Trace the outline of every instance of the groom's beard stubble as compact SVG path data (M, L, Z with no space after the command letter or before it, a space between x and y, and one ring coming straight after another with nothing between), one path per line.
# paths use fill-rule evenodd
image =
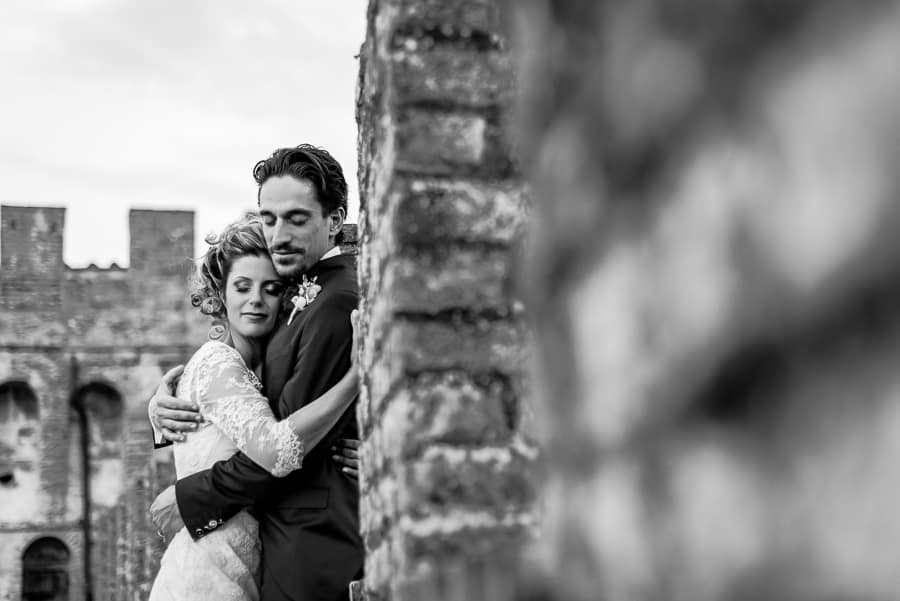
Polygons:
M307 253L303 250L282 247L270 250L272 260L277 274L282 278L293 280L300 277L304 273L313 265L309 264Z

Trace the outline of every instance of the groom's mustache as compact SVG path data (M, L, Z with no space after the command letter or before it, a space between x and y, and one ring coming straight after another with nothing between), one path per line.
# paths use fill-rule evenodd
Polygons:
M301 248L299 248L286 245L280 245L269 248L270 254L280 254L297 253L301 253L305 251Z

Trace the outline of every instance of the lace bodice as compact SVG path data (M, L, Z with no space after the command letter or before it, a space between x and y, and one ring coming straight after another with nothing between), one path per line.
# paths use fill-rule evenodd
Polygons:
M195 432L189 433L185 441L175 445L174 451L177 476L181 478L210 467L217 461L228 458L237 450L244 452L248 457L276 477L281 477L302 466L303 444L291 429L287 420L276 421L267 400L260 393L261 386L254 373L247 368L237 350L221 342L209 341L198 350L188 363L178 385L177 397L196 402L205 421Z

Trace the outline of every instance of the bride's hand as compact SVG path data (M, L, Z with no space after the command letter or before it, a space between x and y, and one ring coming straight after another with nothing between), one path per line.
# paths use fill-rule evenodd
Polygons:
M358 356L360 345L360 339L362 335L359 312L356 308L351 312L350 316L353 333L351 352L351 369L357 369L359 364Z

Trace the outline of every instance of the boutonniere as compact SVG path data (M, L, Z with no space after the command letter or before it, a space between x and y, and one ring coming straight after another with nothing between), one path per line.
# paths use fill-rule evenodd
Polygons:
M288 318L287 324L289 325L296 314L305 309L309 304L315 300L321 290L321 286L316 283L316 276L309 280L303 274L301 283L299 285L297 294L290 299L294 307Z

